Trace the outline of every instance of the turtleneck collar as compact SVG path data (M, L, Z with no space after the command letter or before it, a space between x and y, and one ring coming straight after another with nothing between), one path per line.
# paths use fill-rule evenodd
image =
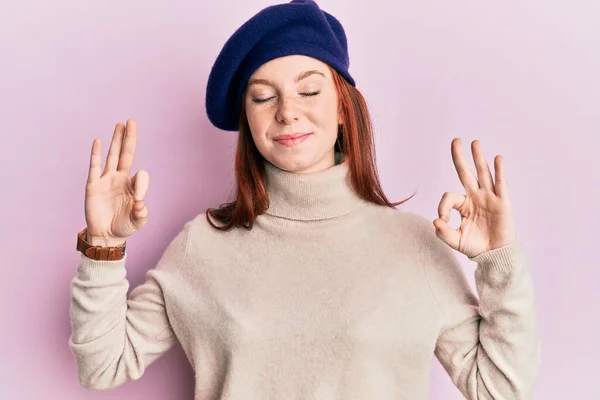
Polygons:
M334 218L348 214L365 202L353 191L348 172L348 162L343 158L341 153L336 153L336 164L325 170L313 173L303 174L292 173L281 169L265 160L265 167L268 193L270 205L265 214L296 220L317 220Z

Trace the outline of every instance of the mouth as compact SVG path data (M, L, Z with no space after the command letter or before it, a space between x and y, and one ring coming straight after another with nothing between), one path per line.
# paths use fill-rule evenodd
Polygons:
M313 133L295 133L297 134L286 135L282 135L275 138L274 141L279 144L283 145L287 147L290 147L300 143L307 139Z

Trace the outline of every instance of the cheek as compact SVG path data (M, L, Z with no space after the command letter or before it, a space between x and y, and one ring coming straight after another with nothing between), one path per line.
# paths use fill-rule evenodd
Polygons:
M253 132L253 136L254 136L254 132L259 132L260 130L260 122L261 120L258 113L250 108L246 108L246 116L251 132Z
M324 101L312 108L312 112L315 122L319 124L320 126L329 130L330 128L335 127L337 133L338 113L338 107L336 99L334 96L322 100Z
M252 126L259 127L266 124L269 118L265 110L259 110L255 107L250 106L246 108L246 116L249 124L252 128Z
M256 146L260 149L264 148L265 138L265 133L268 127L265 115L252 109L251 107L246 107L246 116L250 130L251 135Z

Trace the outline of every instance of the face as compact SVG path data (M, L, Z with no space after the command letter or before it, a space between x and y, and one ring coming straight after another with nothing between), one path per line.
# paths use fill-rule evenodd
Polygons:
M252 74L248 82L244 105L253 140L262 156L268 161L281 169L296 173L309 173L323 170L335 165L334 149L340 120L338 110L338 98L331 73L327 65L319 60L301 55L292 55L274 59L264 64Z

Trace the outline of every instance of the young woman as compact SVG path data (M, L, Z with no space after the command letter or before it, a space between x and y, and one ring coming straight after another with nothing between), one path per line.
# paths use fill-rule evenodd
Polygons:
M77 235L81 261L72 284L72 334L68 344L76 356L81 385L89 388L108 389L141 377L147 367L179 341L196 373L196 399L427 399L432 354L436 355L456 386L467 399L529 399L539 369L540 353L532 280L517 238L500 156L496 157L494 180L477 140L471 146L478 176L472 174L456 138L452 143L452 157L466 194L445 193L438 206L439 217L433 223L415 213L397 210L382 192L377 173L369 111L349 72L346 36L338 20L308 0L296 0L264 9L241 26L226 43L214 64L207 86L206 109L210 121L220 129L239 132L235 163L237 194L232 202L199 214L187 222L146 277L147 281L127 294L125 239L145 225L148 213L143 201L148 189L148 174L142 170L129 178L138 133L134 119L116 127L104 168L101 172L101 144L94 140L85 200L86 228ZM478 297L471 291L453 249L477 263L475 274ZM463 218L459 230L449 228L450 210L457 209Z

